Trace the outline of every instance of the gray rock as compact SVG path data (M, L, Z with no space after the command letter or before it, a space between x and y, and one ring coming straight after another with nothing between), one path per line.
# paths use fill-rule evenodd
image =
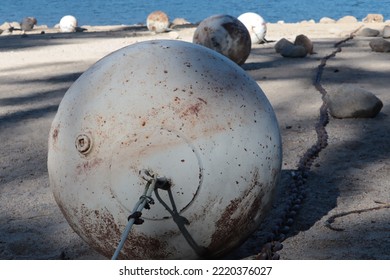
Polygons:
M308 54L313 54L313 44L311 40L306 36L302 34L300 35L299 35L295 38L294 45L299 46L303 46L306 50Z
M390 25L386 25L383 30L383 38L390 38Z
M377 37L380 33L380 31L373 29L369 28L365 28L360 30L359 30L356 35L362 37Z
M288 46L293 45L294 45L293 43L288 40L284 38L281 39L276 43L274 47L276 52L279 53L280 53L282 49Z
M277 42L274 48L276 52L281 54L283 57L296 58L301 58L306 56L307 54L305 47L299 45L295 45L291 42L284 38L283 38Z
M370 41L369 45L373 51L378 52L390 52L390 42L382 38L377 38Z
M379 113L383 106L382 101L372 93L364 89L362 89L350 84L344 84L339 87L333 91L329 91L325 96L325 100L327 103L331 115L336 118L373 118Z

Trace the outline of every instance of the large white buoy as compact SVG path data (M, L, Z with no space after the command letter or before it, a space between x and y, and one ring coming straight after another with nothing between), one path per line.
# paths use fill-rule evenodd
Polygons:
M160 33L168 31L169 25L170 24L168 15L162 11L154 11L148 15L146 22L148 30L156 33Z
M267 28L265 20L259 15L250 11L239 16L238 19L239 20L243 23L248 30L251 38L252 44L256 44L260 43L265 42L265 37L267 30Z
M151 194L155 203L142 212L143 224L133 226L119 257L123 259L191 259L222 256L242 243L259 225L268 212L281 168L281 140L277 121L270 103L256 82L241 68L225 57L205 47L186 42L169 40L152 40L128 46L103 58L81 75L65 94L53 121L49 137L48 164L50 183L55 199L71 227L87 242L105 256L111 257L116 249L127 223L127 218L145 190L144 170L169 180L169 188Z
M77 19L73 16L71 15L67 15L63 17L62 17L60 21L59 25L61 32L75 32L78 25Z
M198 26L194 33L193 40L194 43L199 44L214 50L224 55L240 65L244 63L250 54L251 48L251 43L250 36L247 29L239 20L232 16L228 15L215 15L203 20Z

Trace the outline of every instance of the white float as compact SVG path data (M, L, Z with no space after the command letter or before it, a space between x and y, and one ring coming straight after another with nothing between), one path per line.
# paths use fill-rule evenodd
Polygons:
M248 30L251 38L252 44L256 44L261 43L265 41L265 37L267 30L267 26L265 20L259 15L250 11L239 16L238 19L239 20L243 23Z
M193 40L194 43L199 44L214 50L224 55L240 65L244 63L250 54L251 48L251 43L250 36L246 27L237 19L229 15L214 15L202 21L198 26L194 33Z
M71 15L67 15L63 17L62 17L60 21L59 25L61 32L75 32L78 25L77 19L73 16Z
M52 125L49 137L48 164L50 183L55 199L70 225L90 245L107 257L112 257L127 223L127 218L144 191L146 183L142 175L144 170L161 177L169 178L171 197L166 189L157 191L163 200L174 213L168 212L156 195L151 194L155 201L150 210L144 210L142 217L146 221L141 225L134 225L120 255L124 259L191 259L222 256L243 242L259 225L268 212L281 168L281 142L278 125L271 105L258 85L245 71L225 57L205 47L181 41L158 40L134 44L119 50L102 59L81 75L65 94Z
M148 30L153 32L160 33L168 31L169 25L169 18L166 13L165 13L161 11L154 11L148 15L146 22Z

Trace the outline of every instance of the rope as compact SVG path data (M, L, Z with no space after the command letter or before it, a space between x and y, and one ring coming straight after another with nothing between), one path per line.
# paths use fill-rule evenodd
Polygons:
M133 209L132 214L128 218L128 222L126 228L122 234L121 239L117 248L111 260L115 260L117 259L132 228L133 224L142 224L143 220L140 218L142 214L141 212L144 208L149 210L149 203L151 204L155 203L151 197L151 195L154 190L156 186L157 181L156 175L153 175L151 180L147 180L147 182L144 193L140 198Z

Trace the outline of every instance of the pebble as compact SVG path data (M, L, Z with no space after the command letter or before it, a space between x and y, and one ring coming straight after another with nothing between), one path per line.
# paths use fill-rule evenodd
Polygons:
M360 30L359 30L356 35L362 37L377 37L380 33L381 32L375 29L369 28L365 28Z
M386 25L383 30L383 38L390 38L390 25Z
M354 23L358 22L357 18L353 16L345 16L343 17L338 20L337 19L337 23Z
M366 23L380 23L384 22L384 18L382 14L368 14L362 21Z
M327 24L331 23L335 23L337 21L333 19L328 17L324 17L322 18L321 18L319 22L322 23Z
M294 45L299 46L303 46L306 50L308 54L313 54L313 44L311 40L306 36L302 34L300 35L299 35L295 38Z
M379 52L390 52L390 42L382 38L377 38L370 41L369 46L371 47L372 51Z
M373 118L379 113L383 106L383 104L381 100L371 92L351 84L343 84L337 88L333 91L329 91L325 96L325 100L327 103L331 115L336 118Z

